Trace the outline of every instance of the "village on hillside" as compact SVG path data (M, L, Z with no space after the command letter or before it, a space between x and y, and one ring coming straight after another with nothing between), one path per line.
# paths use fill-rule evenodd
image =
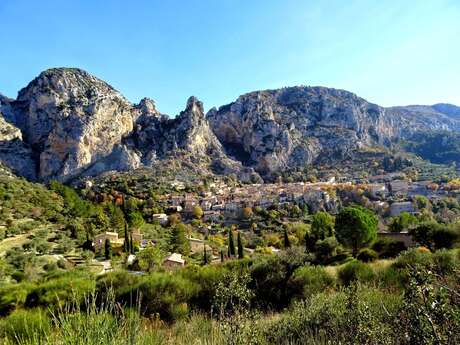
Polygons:
M437 183L429 180L423 181L413 181L401 179L401 174L389 174L373 176L365 183L337 181L334 177L322 182L304 182L247 184L231 186L221 181L215 181L208 184L206 189L196 192L189 192L183 182L174 181L169 184L173 192L156 196L153 209L157 211L149 214L150 222L168 227L172 218L178 217L180 221L193 227L195 235L189 234L188 240L192 254L201 255L204 251L210 254L210 261L220 262L220 253L216 248L209 245L207 239L217 233L219 229L229 227L242 231L251 237L255 229L263 229L264 223L255 215L272 210L286 209L290 212L278 212L276 221L281 226L306 219L306 215L324 211L332 215L337 215L341 207L348 204L360 205L372 210L379 216L378 238L386 238L403 243L406 248L411 247L417 244L406 229L397 232L389 228L392 221L403 214L419 215L421 211L419 203L422 198L433 204L447 198L457 199L460 194L460 182L455 180L442 183ZM105 240L109 240L114 248L122 248L124 239L116 233L106 232L95 237L95 249L101 249ZM164 260L165 267L176 267L185 265L186 259L179 253L171 252ZM159 239L146 237L136 229L133 236L140 250L151 244L155 244ZM124 193L113 191L114 201L121 206ZM281 246L276 243L269 243L268 250L276 253ZM83 188L91 191L94 187L91 181L87 180ZM244 249L246 253L252 254L258 246L249 246ZM292 213L293 206L297 209L297 213Z

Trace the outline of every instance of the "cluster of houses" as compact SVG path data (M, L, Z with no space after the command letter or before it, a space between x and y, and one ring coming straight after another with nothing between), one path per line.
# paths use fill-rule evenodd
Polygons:
M256 207L267 208L275 204L280 205L292 203L303 204L307 204L313 208L327 205L331 206L334 201L327 192L326 187L331 187L331 184L321 183L302 183L274 184L259 184L245 185L241 187L229 187L224 185L219 188L212 191L204 192L198 195L192 193L184 194L171 194L166 196L160 201L163 205L164 209L170 213L175 212L181 212L187 214L192 214L196 206L199 206L203 212L203 220L207 222L218 222L224 219L235 219L241 217L242 210L248 207L252 208ZM159 221L160 224L165 224L168 220L166 213L164 214L154 214L153 218Z
M167 213L177 212L191 215L195 207L199 206L203 212L203 221L216 223L228 219L236 219L240 217L244 208L248 207L252 208L256 207L267 208L275 204L280 205L294 203L301 205L308 205L309 209L313 212L323 209L334 212L338 207L337 200L330 195L330 189L338 189L352 186L352 183L336 183L332 180L324 183L305 183L255 184L238 187L230 187L223 184L199 195L191 193L165 195L160 201L166 213L153 214L153 218L161 224L166 224L168 220ZM448 195L449 191L429 181L411 182L403 180L389 180L388 174L371 178L372 183L360 185L365 187L374 200L381 201L391 201L390 212L391 216L396 216L403 212L415 213L412 203L408 201L418 195L423 195L432 200L442 198Z

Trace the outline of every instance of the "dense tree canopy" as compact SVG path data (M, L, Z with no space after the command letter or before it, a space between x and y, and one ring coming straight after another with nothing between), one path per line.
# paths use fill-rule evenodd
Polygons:
M182 223L180 223L173 227L171 231L170 246L171 251L174 252L180 253L184 255L188 255L190 251L190 244L186 236L186 226Z
M372 211L361 207L355 206L357 207L347 207L342 210L336 218L335 231L338 241L342 244L352 248L354 257L356 256L360 248L369 243L376 237L378 223L378 219Z
M333 216L326 212L317 212L313 217L311 228L311 234L315 240L323 240L327 237L330 237L334 235L334 226L335 220Z

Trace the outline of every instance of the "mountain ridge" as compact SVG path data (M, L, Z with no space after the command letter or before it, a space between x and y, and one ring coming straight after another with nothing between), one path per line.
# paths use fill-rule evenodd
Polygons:
M417 132L437 130L460 131L460 107L442 103L429 106L381 107L345 90L321 87L297 86L250 92L239 96L235 101L204 113L203 104L195 97L190 97L184 110L175 119L160 113L151 99L144 98L137 104L129 102L121 93L104 81L79 68L52 68L41 73L19 92L16 99L0 96L0 131L3 137L0 141L0 161L27 178L48 181L52 179L66 181L83 176L94 176L107 171L128 171L143 167L153 168L166 159L181 159L205 171L222 174L235 174L244 181L258 181L281 171L316 163L320 159L343 160L352 157L354 151L363 147L382 146L390 147L394 141L407 138ZM9 138L1 130L13 132L15 127L20 134Z

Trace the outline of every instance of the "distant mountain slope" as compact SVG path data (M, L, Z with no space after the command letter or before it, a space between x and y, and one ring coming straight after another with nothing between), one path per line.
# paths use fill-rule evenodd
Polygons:
M442 131L432 131L430 132L419 132L415 134L410 138L409 138L405 144L405 149L418 155L424 159L436 164L451 164L453 163L460 164L460 132Z
M432 106L432 108L439 112L447 115L452 117L456 119L460 119L460 107L450 104L443 103L439 103Z
M0 95L0 161L29 179L66 181L83 176L96 175L109 171L129 171L140 168L154 168L165 161L178 160L195 167L191 170L227 174L233 173L245 180L260 180L259 174L267 178L274 173L319 162L353 159L355 150L367 147L390 146L395 141L410 137L415 133L437 130L460 131L459 107L446 104L384 108L369 102L347 91L321 87L292 87L275 90L257 91L240 96L235 102L212 110L205 116L201 102L194 97L189 98L185 110L174 119L158 112L152 100L144 99L138 104L132 104L110 85L78 68L54 68L43 72L19 92L17 99L13 100Z

